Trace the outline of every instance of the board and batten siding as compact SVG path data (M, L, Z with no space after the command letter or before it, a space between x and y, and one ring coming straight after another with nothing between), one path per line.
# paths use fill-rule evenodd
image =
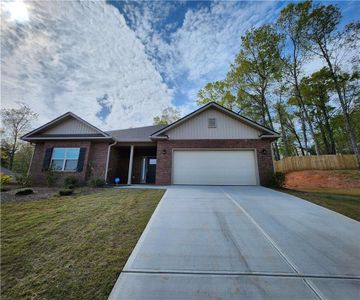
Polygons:
M173 140L210 139L259 139L260 131L249 126L225 114L214 109L209 109L188 120L182 124L166 132L169 138ZM208 118L216 118L216 128L208 128Z
M64 121L44 131L42 134L97 134L98 132L94 129L79 121L73 118L65 120Z

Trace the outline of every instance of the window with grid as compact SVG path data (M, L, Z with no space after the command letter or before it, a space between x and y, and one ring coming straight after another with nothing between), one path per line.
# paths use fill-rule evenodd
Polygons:
M52 153L51 166L53 170L58 171L76 171L78 163L80 148L54 148Z

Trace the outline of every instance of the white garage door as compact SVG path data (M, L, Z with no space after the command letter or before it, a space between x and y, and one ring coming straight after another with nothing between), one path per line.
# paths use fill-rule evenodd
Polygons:
M182 150L175 150L173 154L173 184L180 184L217 185L257 185L257 170L254 151L250 150L235 151L201 150L192 151Z

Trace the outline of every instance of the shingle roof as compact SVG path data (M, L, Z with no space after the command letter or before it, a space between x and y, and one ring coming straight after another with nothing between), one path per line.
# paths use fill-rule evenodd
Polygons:
M159 130L160 130L168 125L152 125L154 126L149 126L133 128L125 129L120 130L106 131L106 133L112 136L116 141L125 142L146 142L151 141L150 136L150 135Z

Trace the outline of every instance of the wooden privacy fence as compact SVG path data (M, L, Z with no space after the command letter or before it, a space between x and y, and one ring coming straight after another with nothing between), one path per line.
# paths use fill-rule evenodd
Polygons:
M276 171L286 173L291 171L306 170L325 170L348 169L357 169L357 164L356 160L355 155L321 155L317 156L305 156L287 157L278 161L274 161L275 169Z

